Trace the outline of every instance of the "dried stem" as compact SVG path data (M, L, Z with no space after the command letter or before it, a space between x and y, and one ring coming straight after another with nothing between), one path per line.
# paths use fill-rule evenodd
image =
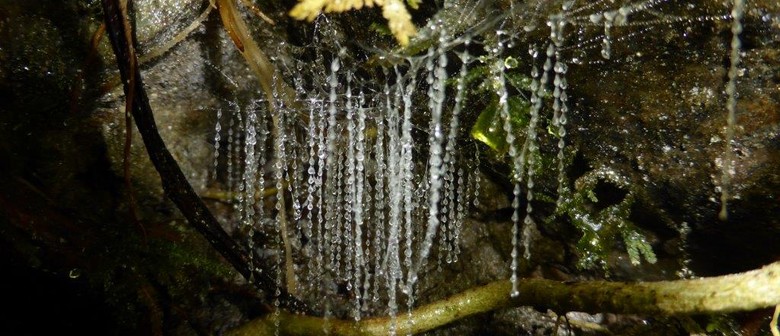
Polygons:
M275 102L278 99L290 106L295 106L295 92L282 81L275 79L274 75L276 70L268 58L252 37L248 27L241 17L235 5L235 0L217 0L218 9L224 26L229 36L244 58L251 69L257 77L261 87L267 98L273 121L273 127L272 132L275 139L280 138L279 134L280 128ZM280 207L277 217L283 242L285 255L285 278L287 291L295 295L297 288L291 244L289 237L289 222L287 217L284 191L280 190L278 200Z

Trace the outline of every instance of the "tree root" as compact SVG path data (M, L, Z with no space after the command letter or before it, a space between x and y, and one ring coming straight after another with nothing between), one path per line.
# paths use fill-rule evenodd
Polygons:
M132 31L135 27L123 25L126 19L120 9L120 0L102 0L107 30L116 59L124 87L126 98L132 100L132 115L153 165L158 172L166 195L177 207L190 224L241 274L270 296L279 290L280 305L296 310L306 310L306 306L283 289L277 288L275 279L269 276L269 272L264 272L260 275L254 276L254 270L249 268L249 254L254 251L246 251L229 236L193 189L174 158L168 150L157 129L153 112L148 99L138 67L133 65L138 63L137 57L133 51L136 42ZM130 78L136 79L131 83Z

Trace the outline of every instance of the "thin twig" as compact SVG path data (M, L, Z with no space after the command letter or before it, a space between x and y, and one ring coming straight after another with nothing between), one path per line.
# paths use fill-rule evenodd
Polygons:
M132 28L129 17L128 0L121 0L119 3L120 8L122 25L124 29L126 46L128 53L128 63L129 73L125 104L125 140L123 150L123 169L124 181L127 191L129 208L128 210L131 220L140 230L145 241L147 237L146 229L140 222L138 218L138 212L135 194L131 179L131 153L133 133L132 111L135 94L137 61L135 46L131 43L132 39Z
M226 203L231 203L238 202L241 195L239 192L232 192L223 190L215 189L209 189L200 193L201 198ZM279 191L275 187L265 187L261 194L258 190L255 194L254 199L265 199L269 197L275 196ZM284 180L282 185L285 189L287 187L287 183Z
M257 16L263 20L267 23L271 25L276 25L275 21L266 15L249 0L242 0L242 3L247 7Z

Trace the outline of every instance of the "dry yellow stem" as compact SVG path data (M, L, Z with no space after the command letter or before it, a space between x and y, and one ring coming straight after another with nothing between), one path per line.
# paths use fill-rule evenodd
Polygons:
M217 0L218 9L225 29L232 40L258 79L269 103L269 108L274 112L274 105L270 103L277 99L274 95L274 91L279 95L279 99L286 101L292 101L295 94L292 89L284 85L282 81L273 81L275 69L268 58L251 35L247 26L237 11L234 0ZM286 214L286 206L283 190L279 190L277 197L281 209L278 214L278 218L285 254L285 279L287 290L292 296L297 294L297 286L292 255L291 244L288 235L288 220ZM274 125L273 131L275 138L279 138L279 120L278 115L274 113L272 117Z

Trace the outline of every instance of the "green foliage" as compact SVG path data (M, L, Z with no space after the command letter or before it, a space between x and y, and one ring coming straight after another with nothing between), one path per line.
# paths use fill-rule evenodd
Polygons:
M577 243L577 247L581 255L579 266L586 269L591 269L598 266L605 268L605 261L616 243L618 237L622 238L632 264L639 265L642 259L650 263L655 263L657 259L650 245L634 224L628 220L635 197L635 189L628 179L609 169L598 169L589 172L575 182L575 190L572 192L566 189L555 215L566 215L575 227L582 231L583 235ZM596 210L599 201L595 192L596 187L601 182L611 183L628 193L616 204L611 204L600 210Z
M490 73L490 68L485 65L481 65L470 68L467 73L464 77L464 86L467 87L471 86L471 84L479 80L484 81ZM458 78L450 78L448 85L454 86L457 85ZM477 93L483 91L487 91L482 87L469 93Z
M531 89L531 85L532 79L522 74L517 73L513 72L507 72L505 76L506 81L517 90L530 91Z
M738 325L733 318L726 315L714 315L710 316L705 328L708 335L741 335L740 329Z
M494 96L491 100L490 104L481 112L471 130L471 136L475 139L485 144L495 151L497 154L502 155L508 151L508 144L506 141L506 133L503 128L503 121L500 115L500 108L498 97ZM508 102L510 119L513 124L513 129L518 130L525 129L530 121L529 109L531 104L523 98L517 96L508 98Z
M556 212L548 221L564 215L583 233L576 246L581 256L579 266L585 269L606 268L606 260L618 242L621 238L632 265L639 265L643 259L650 263L656 263L656 257L650 245L644 236L634 224L628 220L635 200L635 190L630 181L611 169L598 169L590 172L577 180L574 192L564 187ZM491 101L480 113L470 132L472 137L488 146L500 157L504 157L508 152L508 148L497 88L496 80L490 67L491 61L486 55L478 59L482 64L471 69L464 78L464 85L475 88L469 92L470 96L489 95ZM509 116L517 140L524 141L530 118L531 103L523 96L514 95L507 99ZM506 72L502 73L507 85L518 91L530 92L532 79L514 70L519 65L514 57L508 57L504 60ZM609 205L600 210L595 205L600 202L595 191L601 181L613 184L628 193L617 203ZM533 169L536 176L548 173L545 167L553 167L557 158L535 151L527 154L535 156ZM536 199L554 202L549 195L540 195ZM547 130L552 136L559 137L556 130ZM541 98L546 99L551 97L547 91Z
M508 150L508 144L506 140L506 133L503 126L504 122L501 117L501 107L499 103L499 97L496 91L497 84L489 65L490 61L485 55L478 60L483 64L471 68L463 79L465 87L476 87L468 93L472 96L489 95L491 101L480 113L470 132L472 138L485 144L496 152L497 156L504 156ZM513 129L517 131L516 139L525 139L525 131L530 121L530 103L524 96L512 96L507 99L509 116ZM529 91L531 79L521 74L512 72L504 72L504 81L519 91ZM505 61L507 70L518 67L517 59L508 57ZM453 80L452 85L457 84ZM473 84L480 81L478 85Z
M369 28L370 30L375 32L379 35L384 36L392 36L392 32L391 32L389 27L385 24L376 22L374 22L370 24Z

